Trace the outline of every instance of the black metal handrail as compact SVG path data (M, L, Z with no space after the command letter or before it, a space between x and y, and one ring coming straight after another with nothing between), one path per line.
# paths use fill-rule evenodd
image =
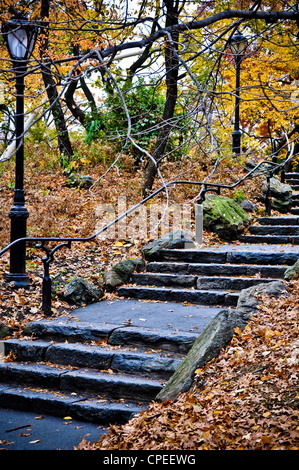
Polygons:
M285 167L294 157L292 154L283 163L279 164L277 162L265 160L258 164L242 178L236 182L232 184L211 183L185 180L176 180L168 182L136 204L95 233L88 237L28 237L18 239L12 242L0 251L0 257L10 250L12 246L22 242L33 242L37 243L36 247L41 249L46 253L46 257L42 259L44 267L44 273L42 291L42 309L45 315L51 315L51 281L49 269L51 263L54 259L54 255L56 251L64 247L71 248L71 244L75 242L87 242L91 241L110 228L139 207L169 187L181 184L195 185L202 186L199 199L195 203L202 204L205 199L206 193L210 191L220 194L221 189L233 189L247 179L263 165L272 165L273 167L267 176L268 185L265 204L267 213L270 215L271 209L271 198L270 179L274 173L284 169ZM52 249L45 246L46 242L60 242Z

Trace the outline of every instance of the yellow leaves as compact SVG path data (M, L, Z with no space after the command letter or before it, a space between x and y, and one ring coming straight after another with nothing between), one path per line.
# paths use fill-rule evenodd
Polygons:
M270 338L274 336L282 336L282 333L276 330L267 329L265 332L265 336L266 338Z
M242 334L242 330L238 327L237 326L234 330L236 334L241 335Z

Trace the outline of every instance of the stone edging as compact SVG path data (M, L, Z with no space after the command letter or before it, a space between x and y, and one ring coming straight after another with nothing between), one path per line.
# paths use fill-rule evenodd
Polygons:
M230 308L221 310L202 332L195 342L193 346L165 386L156 397L156 401L175 400L180 393L188 391L192 384L195 370L203 366L208 362L219 355L221 349L225 348L232 338L236 327L243 330L250 319L258 310L259 299L256 296L263 294L279 297L288 291L287 284L282 281L275 281L270 283L265 283L242 290L239 297L238 303L236 308Z

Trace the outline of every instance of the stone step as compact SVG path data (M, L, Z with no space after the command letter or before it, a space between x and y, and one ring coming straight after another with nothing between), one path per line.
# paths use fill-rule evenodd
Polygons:
M276 281L272 278L268 279L269 278L239 277L210 276L190 276L174 274L148 273L140 273L134 275L132 278L132 282L134 282L138 285L147 286L172 286L177 287L184 284L184 282L180 280L187 278L187 279L192 278L192 285L190 281L188 287L194 287L198 289L209 290L211 289L220 290L226 289L238 291L260 283ZM185 287L187 287L187 283L185 283Z
M288 226L293 225L299 225L299 217L291 216L274 216L272 217L260 217L256 219L256 222L261 225L267 225L265 226L276 225L280 226L284 225Z
M137 273L132 275L131 282L144 286L148 285L163 286L171 286L187 288L192 288L196 287L197 276L192 275L178 274L168 273Z
M139 404L117 400L113 401L100 398L101 397L91 398L85 394L69 393L50 390L38 389L27 387L21 387L11 384L8 385L0 384L0 402L2 407L16 410L27 411L61 417L70 416L74 419L102 424L125 424L134 414L138 414L145 408L147 404Z
M168 379L175 371L181 362L181 358L174 354L156 353L152 350L148 352L135 348L135 350L112 346L95 346L90 344L72 343L55 343L47 341L37 340L25 340L9 339L3 341L4 345L4 352L5 356L13 354L17 361L39 361L50 362L54 364L68 365L74 367L86 367L99 370L110 370L114 372L123 372L129 374L142 374L146 376L153 376Z
M93 325L87 322L80 321L75 325L71 323L63 322L53 320L31 321L30 328L30 333L37 338L58 341L67 341L72 343L81 341L87 343L94 341L104 341L113 346L131 345L135 347L155 349L178 353L187 353L192 346L197 336L197 334L182 331L174 332L164 329L156 329L141 327L112 325L112 324L100 323Z
M299 176L291 176L293 177L289 177L285 178L285 182L288 184L292 185L293 184L299 184Z
M167 288L136 286L126 286L118 288L118 294L120 297L144 299L179 302L187 302L195 304L205 305L236 306L238 301L239 293L235 292L230 292L226 290L207 290L189 289Z
M291 186L293 191L299 191L299 180L297 184L297 182L291 183L290 182L290 186Z
M237 278L231 277L217 277L219 276L208 277L197 277L197 289L224 289L236 291L240 291L258 284L272 282L277 279L271 278L253 278L235 277Z
M290 207L298 207L299 205L299 199L294 199L293 197L292 202L292 206Z
M242 264L225 264L191 263L161 262L150 262L147 266L147 272L163 273L176 273L208 275L217 275L248 276L252 276L259 275L264 278L267 277L283 278L287 266L250 265Z
M126 399L136 403L143 401L150 402L159 392L163 386L161 381L155 379L142 377L131 374L124 374L105 372L88 369L74 368L62 366L54 367L43 363L11 362L0 363L0 383L20 385L23 387L30 386L36 388L43 388L49 390L57 390L61 392L74 393L85 393L95 398L99 396L105 398L122 399Z
M262 244L264 243L269 244L288 244L299 245L299 236L291 236L283 235L279 236L271 235L245 235L240 237L240 241L243 243L247 243Z
M297 226L293 225L289 226L283 225L276 225L278 226L272 225L253 225L249 227L250 234L256 235L254 234L261 235L273 235L286 236L299 235L299 225Z
M291 252L285 251L279 247L279 250L272 250L269 246L266 251L263 251L260 246L251 248L240 244L236 250L226 249L213 249L183 250L176 249L168 250L166 249L161 251L160 261L169 261L195 263L212 263L221 264L230 263L234 264L277 265L292 265L298 260L298 252ZM261 243L258 235L255 238L257 244ZM251 240L253 236L249 236ZM262 237L268 239L269 237Z
M299 215L299 207L294 207L296 208L291 208L290 212L292 213L290 214Z
M285 178L290 178L294 177L294 176L299 178L299 173L297 172L288 172L286 173L285 174Z

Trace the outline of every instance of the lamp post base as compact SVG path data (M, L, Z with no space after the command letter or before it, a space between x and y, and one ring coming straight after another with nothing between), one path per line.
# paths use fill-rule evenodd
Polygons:
M13 283L15 288L16 287L19 288L26 287L30 286L30 281L28 275L25 273L5 273L5 278L6 284L11 284Z
M235 130L232 134L232 142L233 152L237 154L235 155L240 155L241 151L241 136L242 134L240 130Z

